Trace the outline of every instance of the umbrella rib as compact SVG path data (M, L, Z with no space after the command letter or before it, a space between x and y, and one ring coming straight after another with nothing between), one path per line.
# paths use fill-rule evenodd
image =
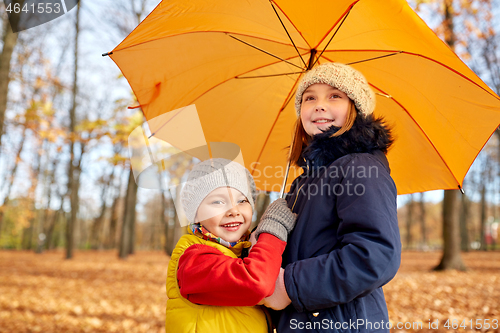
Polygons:
M285 62L302 70L303 70L303 68L284 59L271 53L260 48L242 40L233 36L229 34L226 34L230 37L240 42L258 50L264 53L281 60L281 61Z
M194 31L184 32L177 34L170 35L149 40L145 41L135 44L124 47L120 49L117 49L119 45L114 49L107 54L110 56L115 54L113 53L120 51L125 50L153 42L156 42L161 40L190 34L203 33L217 33L230 34L230 33L248 37L265 41L282 45L293 46L287 43L282 42L271 39L261 37L237 32L225 31L214 30L212 31ZM299 48L306 50L306 48L298 47Z
M285 26L274 5L273 2L273 0L271 0L269 1L274 11L283 27L290 40L292 43L300 58L305 67L307 67L306 63L305 62L295 44L293 40Z
M343 24L350 13L352 9L353 6L351 6L348 11L344 16L344 17L339 25L330 39L326 45L323 49L320 54L316 59L311 67L312 69L314 66L321 57L324 52L328 47L330 43L333 39Z
M311 48L310 44L309 43L303 35L302 33L294 23L291 19L281 7L275 1L274 3L275 7L277 7L288 20L293 27L294 27L298 34L302 37L304 42L308 45L309 48Z
M154 136L158 132L167 124L171 121L178 115L180 114L180 112L184 110L184 108L180 108L178 112L157 129L156 131L151 134L148 138L149 139Z
M319 46L325 39L330 33L337 24L345 14L351 10L353 6L361 0L354 0L345 11L343 15L336 21L326 33L319 41L314 48L316 48L316 50Z
M403 53L403 51L400 51L390 54L377 57L367 59L353 62L347 63L345 64L350 65L361 63L370 61L379 59L396 55Z
M149 138L152 136L148 137L147 137L144 131L144 129L142 129L143 136L146 142L146 144L149 156L152 164L154 164L154 160L153 153L151 150L151 148L149 142Z
M304 73L304 71L300 71L302 72L294 72L275 74L266 75L254 76L245 76L247 77L236 76L235 79L243 79L258 78L273 77L277 76L292 75Z
M283 111L294 97L294 94L290 94L289 92L289 95L286 100L285 102L280 109L280 114Z

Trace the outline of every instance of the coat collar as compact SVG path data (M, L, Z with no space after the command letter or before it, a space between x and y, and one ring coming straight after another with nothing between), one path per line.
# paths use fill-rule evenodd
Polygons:
M391 131L384 122L383 118L375 118L371 115L364 117L358 115L351 129L339 136L335 137L330 137L341 128L332 125L328 130L314 136L309 144L302 152L303 162L302 166L306 171L315 167L327 166L336 160L343 156L354 153L369 153L374 154L378 151L386 154L393 142Z

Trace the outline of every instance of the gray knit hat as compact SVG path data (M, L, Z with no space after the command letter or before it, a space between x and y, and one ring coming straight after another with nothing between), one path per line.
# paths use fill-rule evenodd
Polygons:
M221 158L214 158L198 163L189 174L188 179L181 193L181 201L186 217L190 223L194 223L198 207L205 198L208 195L214 190L221 187L231 187L241 192L249 201L253 210L257 192L254 180L250 173L245 167L238 163L233 161Z
M358 71L350 66L339 63L324 63L312 69L305 74L299 84L296 92L295 105L297 116L300 116L300 112L302 100L302 96L305 90L310 86L317 83L322 83L327 84L345 93L354 103L359 112L365 116L371 114L375 108L375 95L364 76Z

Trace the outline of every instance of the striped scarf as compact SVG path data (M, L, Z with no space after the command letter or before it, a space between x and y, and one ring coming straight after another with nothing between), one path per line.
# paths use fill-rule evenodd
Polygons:
M205 227L198 223L194 223L189 225L189 230L192 234L205 240L209 240L225 246L235 253L239 258L243 249L252 247L251 241L250 243L249 239L250 231L245 232L239 240L235 242L229 242L215 235L206 229Z

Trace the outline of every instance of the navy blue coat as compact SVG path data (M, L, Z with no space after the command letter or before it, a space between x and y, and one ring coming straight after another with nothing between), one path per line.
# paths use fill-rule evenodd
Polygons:
M338 137L329 137L337 128L316 136L303 154L305 172L294 181L286 199L293 212L298 214L296 226L289 236L287 247L283 255L284 278L286 290L293 303L275 316L277 332L388 332L388 313L382 287L394 277L400 265L401 245L397 218L396 187L390 175L389 165L384 153L392 142L389 131L380 122L370 117L366 119L358 117L352 129Z

